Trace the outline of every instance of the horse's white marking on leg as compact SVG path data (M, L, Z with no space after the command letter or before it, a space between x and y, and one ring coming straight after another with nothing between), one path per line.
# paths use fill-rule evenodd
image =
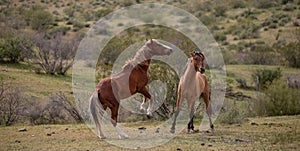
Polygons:
M147 110L144 108L145 101L143 101L140 106L140 110L143 111Z
M152 111L153 101L154 101L152 97L149 102L149 105L147 111L147 115L152 116Z
M116 125L115 128L118 134L120 139L124 139L128 138L128 135L123 132L119 127L120 126Z

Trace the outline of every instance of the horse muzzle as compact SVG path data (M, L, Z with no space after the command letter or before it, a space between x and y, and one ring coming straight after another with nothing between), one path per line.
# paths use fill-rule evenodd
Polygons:
M172 48L168 49L168 55L169 55L174 51L171 49Z
M204 68L200 68L200 72L201 74L205 73L205 69Z

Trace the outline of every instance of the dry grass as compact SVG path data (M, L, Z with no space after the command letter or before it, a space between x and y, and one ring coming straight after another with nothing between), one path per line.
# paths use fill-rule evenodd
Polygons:
M188 133L183 132L166 144L146 150L175 150L179 148L183 150L265 150L297 150L300 144L299 140L300 136L300 116L282 116L280 117L252 118L246 123L238 125L222 125L216 124L216 131L214 135L206 133L186 134ZM17 132L23 126L0 127L0 150L111 150L128 150L126 149L117 147L97 138L95 134L84 124L75 124L71 125L51 125L29 126L25 126L28 131L24 132ZM145 127L152 126L151 123L143 123ZM47 136L47 134L51 134L51 136ZM152 143L150 139L148 143Z

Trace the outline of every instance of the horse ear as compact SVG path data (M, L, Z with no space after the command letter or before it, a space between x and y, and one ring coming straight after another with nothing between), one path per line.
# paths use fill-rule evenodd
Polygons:
M193 58L194 54L194 51L192 51L190 52L189 53Z
M148 38L146 38L146 41L148 41Z

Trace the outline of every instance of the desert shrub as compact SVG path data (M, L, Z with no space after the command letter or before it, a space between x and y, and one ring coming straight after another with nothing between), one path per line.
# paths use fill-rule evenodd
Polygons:
M20 37L12 37L10 38L0 39L0 61L7 61L11 62L16 63L23 60L24 59L24 55L22 50L20 46L19 46L22 41L25 41Z
M230 105L225 112L224 109L220 115L219 114L219 119L221 123L226 124L237 124L241 123L245 121L246 114L240 110L239 109L237 106L235 99L234 102L234 103L228 105Z
M56 10L52 12L54 15L60 15L58 11Z
M248 64L255 64L272 65L278 65L282 63L279 61L281 57L279 53L278 53L271 47L264 43L258 43L259 41L253 44L249 43L250 45L250 51L247 51L248 59L247 57Z
M227 10L227 6L221 5L217 5L214 9L215 11L214 12L217 17L221 16L225 16L225 14Z
M103 17L113 11L109 8L102 8L98 10L97 10L95 14L96 20L97 20Z
M264 0L259 0L261 1L256 1L254 4L254 6L261 9L265 9L273 7L278 6L278 3L276 1Z
M134 0L122 0L120 1L121 5L122 5L126 7L134 4Z
M53 17L51 13L49 12L48 12L39 6L35 6L25 12L24 16L27 22L28 22L32 29L37 30L43 30L47 29L51 24L52 26L53 21Z
M242 0L233 0L231 1L230 1L232 8L245 8L247 6L245 2Z
M283 26L288 23L291 19L291 17L289 15L281 13L277 13L279 14L274 14L270 17L265 20L265 21L261 23L261 26L265 27L268 26L270 28L277 28L278 24L281 26Z
M248 58L243 62L247 64L251 64L268 65L279 65L281 64L280 59L280 55L274 52L266 51L268 52L257 51L253 51L255 52L248 52L246 53Z
M71 7L68 7L64 9L63 8L63 12L69 17L74 17L75 13L75 9Z
M274 29L278 28L277 27L277 24L275 23L271 23L269 26L269 28Z
M43 105L35 101L32 101L26 109L27 112L26 112L25 116L29 119L30 123L35 125L38 124L52 124L63 123L78 122L82 122L82 119L78 111L72 101L68 99L64 93L60 92L58 93L53 93L48 100L47 99L45 104Z
M236 80L239 84L238 88L239 86L239 88L248 89L249 87L247 84L246 79L244 78L237 78Z
M258 69L253 72L251 76L252 76L253 81L255 82L258 89L261 88L265 89L269 83L270 85L274 80L278 79L282 76L282 72L280 68L275 69L275 70L270 69L266 69L260 68L262 69Z
M290 2L293 2L293 0L281 0L281 4L285 5L286 4Z
M232 33L234 35L238 36L240 40L241 39L254 38L258 38L259 36L258 31L260 28L260 26L254 23L249 21L250 20L245 20L240 23L241 24L231 26L228 30L227 33Z
M222 33L218 33L214 36L215 40L220 41L225 41L226 39L226 35Z
M282 54L285 58L285 59L288 63L289 66L297 68L300 68L300 44L299 42L297 43L291 43L282 48L280 48L281 55Z
M86 25L84 23L79 20L74 20L73 23L73 27L76 28L80 29L84 27Z
M297 21L293 21L293 25L296 27L299 27L300 25L300 23Z
M286 5L288 6L284 6L283 9L285 11L293 11L294 10L294 6L290 5Z
M200 18L200 20L203 24L208 25L214 24L216 21L216 17L213 15L201 15Z
M63 26L60 26L52 28L46 32L50 35L54 34L58 32L60 32L64 35L72 28L69 27Z
M14 124L22 115L23 110L24 112L24 106L26 105L27 99L24 95L22 90L18 87L13 87L10 83L4 82L1 78L0 80L0 125L3 125L8 126Z
M286 82L284 81L277 80L272 83L272 84L268 85L267 89L263 91L265 97L258 99L262 99L260 103L260 106L257 106L259 111L258 114L263 115L271 116L288 115L293 115L300 114L300 104L299 100L300 100L299 90L289 88Z
M300 13L297 14L297 19L300 19Z
M31 46L27 46L22 43L21 46L23 50L23 51L28 59L28 62L36 63L42 68L45 73L50 74L58 74L65 75L68 70L72 67L74 60L74 56L80 39L76 37L73 39L67 41L63 39L63 33L59 31L60 32L56 32L51 35L47 35L46 33L41 33L37 34L34 36L30 37Z

